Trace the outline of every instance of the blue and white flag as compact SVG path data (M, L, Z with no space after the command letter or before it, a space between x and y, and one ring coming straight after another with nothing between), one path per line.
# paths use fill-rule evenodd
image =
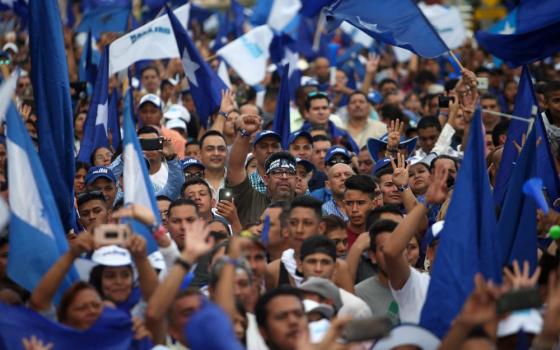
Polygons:
M92 35L91 31L88 31L87 39L82 49L82 54L80 58L78 75L80 81L85 81L93 87L95 84L97 73L97 65L93 61L93 51Z
M78 160L87 163L91 163L90 158L94 150L99 147L109 147L108 134L108 121L109 117L108 108L109 103L108 84L109 75L108 74L108 47L106 46L100 62L99 73L97 77L93 95L83 129L84 135L80 146L80 150L78 156Z
M23 122L14 105L8 106L7 117L7 133L8 179L10 186L9 200L11 209L9 233L10 243L10 253L8 259L8 276L15 282L29 291L33 290L44 275L50 268L68 249L68 245L65 233L47 177L33 143ZM78 278L77 273L72 269L62 282L60 291L64 291Z
M109 99L108 113L107 130L107 135L113 149L113 150L117 150L120 144L121 140L121 133L118 112L118 107L120 99L117 89L113 89L113 90Z
M199 114L201 126L207 127L208 118L219 110L221 99L221 91L228 88L218 76L216 72L212 70L208 64L202 57L186 31L181 25L176 16L167 8L167 12L176 41L175 45L180 53L185 74L189 84L191 94L198 114Z
M111 43L110 48L110 59L109 74L113 74L125 69L134 63L143 60L153 60L180 57L180 53L177 47L171 26L168 16L165 14L157 18L130 32ZM191 5L188 3L172 11L178 17L182 27L187 28Z
M273 0L273 1L268 18L267 23L270 27L276 31L280 32L297 16L302 5L300 0Z
M85 12L81 21L75 30L75 32L84 32L91 31L96 38L99 38L102 33L107 32L125 33L128 25L128 18L130 11L130 7L103 7Z
M158 223L161 223L161 219L155 198L153 186L149 177L145 160L136 132L135 126L129 114L124 114L124 135L123 144L124 168L123 172L124 190L124 201L125 205L135 203L151 209ZM148 227L136 221L132 221L131 224L134 232L143 236L147 242L148 254L157 250L157 245Z
M38 119L37 124L39 144L39 153L43 166L49 170L46 174L49 183L54 192L57 207L65 230L71 230L75 221L74 194L74 178L75 166L73 116L66 53L65 49L60 16L56 0L30 1L29 8L30 12L29 35L30 58L32 62L31 74L34 98Z
M272 130L279 134L281 137L281 144L283 149L288 149L289 145L288 146L291 131L290 130L290 97L289 95L290 91L289 64L286 64L282 69L280 73L281 81L280 89L277 97L275 114L274 117Z
M253 86L258 84L265 78L267 63L270 56L269 51L269 47L273 38L273 31L266 25L262 25L254 28L249 32L220 49L217 54L227 61L229 66L234 69L243 80L249 85Z
M295 100L295 91L300 86L301 76L301 72L298 67L299 55L297 52L297 47L296 43L292 38L292 37L285 33L278 34L275 34L269 46L270 54L270 58L273 63L276 64L277 70L280 72L286 64L290 67L288 75L289 79L289 96L291 100Z

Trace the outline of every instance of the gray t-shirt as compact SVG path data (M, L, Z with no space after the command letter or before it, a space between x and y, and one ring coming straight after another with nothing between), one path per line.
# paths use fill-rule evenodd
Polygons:
M399 324L398 305L393 297L389 286L385 286L380 283L378 277L374 276L364 280L355 286L355 294L360 298L365 301L370 308L374 317L388 316L394 326L395 325Z

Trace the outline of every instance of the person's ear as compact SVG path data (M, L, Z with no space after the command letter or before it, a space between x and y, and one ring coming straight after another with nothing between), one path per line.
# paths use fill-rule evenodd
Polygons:
M217 203L217 202L212 196L211 203L211 207L214 208L216 207Z
M374 252L369 249L368 248L368 252L367 253L370 260L373 264L377 264L377 262Z
M262 178L263 181L266 186L268 187L269 181L269 176L267 175L263 175Z
M319 225L318 230L320 235L324 235L326 230L326 223L322 221L321 221Z
M289 232L287 228L282 228L281 231L281 235L284 240L290 239L289 238Z
M330 187L330 182L329 180L325 180L325 188L330 189L328 190L332 190Z

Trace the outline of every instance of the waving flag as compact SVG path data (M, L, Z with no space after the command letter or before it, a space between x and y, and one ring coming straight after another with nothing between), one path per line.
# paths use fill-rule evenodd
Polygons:
M143 60L153 60L180 57L180 53L177 48L169 20L168 15L163 15L130 32L111 43L110 48L110 60L109 73L113 74L125 69L134 63ZM172 11L179 18L182 27L186 28L188 23L191 4L188 3Z
M508 131L506 142L504 146L502 157L496 178L494 190L494 201L497 206L501 206L504 200L509 181L515 162L518 157L518 152L513 141L520 145L522 142L522 135L527 132L528 127L528 123L512 118ZM530 119L533 113L533 109L538 105L534 92L529 69L527 66L524 66L522 71L515 101L513 114L525 118Z
M125 205L136 203L141 205L147 208L151 208L158 223L161 223L161 219L155 198L153 187L149 176L144 157L136 132L135 126L130 116L126 114L124 116L124 138L123 142L124 164L123 178L124 184L124 201ZM157 250L157 245L148 228L144 225L136 221L132 221L131 224L134 232L142 235L146 239L149 254Z
M288 73L290 90L289 93L290 100L295 100L295 90L300 86L301 76L301 72L298 68L299 54L297 53L297 49L295 41L289 35L284 33L275 34L269 46L270 54L270 58L280 72L282 70L284 65L288 64L290 68Z
M346 21L378 40L388 44L407 49L422 57L431 58L436 57L448 51L450 51L437 32L412 0L395 0L391 1L379 0L339 0L326 9L327 28L332 31L339 26L342 21Z
M540 144L537 148L537 176L543 180L545 191L548 195L549 205L555 207L555 209L559 209L558 205L554 206L555 201L560 198L560 180L557 173L554 158L553 158L547 133L543 120L543 116L539 114L536 118L535 126L538 139L542 140Z
M274 0L271 7L267 23L270 27L276 31L282 31L294 18L298 13L301 8L301 0Z
M527 138L526 142L516 163L512 174L508 184L508 188L504 203L498 223L496 236L500 254L501 254L501 265L506 265L511 264L515 259L519 262L528 260L532 271L537 267L537 237L536 204L532 199L525 196L521 189L526 181L536 176L536 130L534 127Z
M289 64L286 64L283 68L281 74L281 84L279 93L277 98L276 107L272 130L279 134L281 137L281 144L283 149L288 149L288 146L290 134L290 98L289 91L290 93L289 78Z
M461 309L465 300L474 288L474 275L480 271L486 279L491 279L495 282L501 282L501 266L496 251L496 223L484 153L485 147L480 113L478 109L474 116L464 157L455 185L453 194L442 231L426 300L422 310L420 325L442 338L447 333L452 321Z
M185 29L181 26L179 21L175 15L167 8L167 11L176 41L176 46L181 54L183 66L190 88L196 110L200 117L201 126L207 127L208 118L219 110L221 99L221 91L228 88L201 56Z
M265 78L267 63L270 56L269 51L269 47L273 38L273 31L266 25L262 25L254 28L241 37L237 39L220 49L217 54L227 61L229 66L234 69L245 82L250 85L257 85Z
M88 31L87 39L82 50L82 54L80 58L79 69L79 81L86 81L92 86L96 85L95 84L97 72L97 65L93 61L92 32Z
M10 253L8 259L8 276L17 283L29 291L33 290L46 272L68 249L66 236L47 177L33 144L20 116L13 105L9 105L7 115L7 132L8 178L10 186L9 200L11 209L9 234L10 240ZM78 279L77 273L72 269L61 285L60 293Z
M32 66L31 71L34 98L38 119L37 123L39 143L39 156L45 168L49 169L46 175L51 188L54 189L55 201L65 230L72 228L75 216L73 193L75 167L74 162L74 145L73 112L72 108L66 56L64 45L60 15L57 5L56 0L43 0L41 1L31 1L29 5L30 15L30 26L29 35Z
M560 2L556 0L522 0L517 10L517 18L515 30L504 34L500 34L483 31L478 31L475 35L477 42L486 50L495 56L502 59L512 66L517 66L534 62L556 54L560 49L560 18L558 15L560 12Z
M102 7L96 9L90 10L84 13L84 15L80 23L75 30L75 32L82 32L91 31L96 38L99 38L102 33L107 32L125 33L128 25L128 18L130 11L130 7Z
M112 93L109 99L107 128L108 136L110 133L112 142L111 145L114 150L117 150L120 144L121 140L121 133L119 121L118 111L119 97L117 89L113 89Z
M77 159L86 163L90 163L90 157L94 150L99 147L109 147L108 134L109 105L108 84L109 75L108 74L108 46L106 46L100 62L99 73L97 76L96 83L94 87L94 91L86 119L84 125L84 136L81 143L79 153Z

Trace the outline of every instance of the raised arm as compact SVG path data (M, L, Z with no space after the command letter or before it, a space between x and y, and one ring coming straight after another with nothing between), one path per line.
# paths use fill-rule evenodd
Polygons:
M366 72L361 89L365 94L368 94L375 77L378 67L380 59L380 55L370 53L366 65Z
M47 272L32 292L29 305L32 310L39 311L43 311L49 309L55 294L73 264L75 259L85 252L93 250L94 245L93 238L90 233L84 232L71 241L69 250L63 255L57 261Z
M428 208L422 204L418 204L412 209L401 223L397 226L384 246L383 251L385 259L388 275L391 285L394 290L400 290L407 281L410 275L410 267L404 255L407 245L417 231L422 221L426 216L428 212ZM446 178L447 180L447 169L441 169L437 172L434 180L428 189L425 196L427 203L432 204L441 203L445 200L447 191Z
M261 125L261 118L256 115L247 114L239 117L236 121L236 128L239 132L232 146L228 163L227 181L229 186L236 186L243 182L247 176L244 166L247 154L249 153L250 147L250 136L258 131Z
M144 300L148 301L157 287L159 282L157 274L148 259L146 247L146 240L142 236L134 234L128 242L127 247L133 258L138 271L140 288Z
M223 308L226 313L233 319L236 313L235 298L235 271L236 267L232 264L226 263L222 270L217 283L214 300L216 304ZM235 260L239 258L241 254L241 245L244 239L240 237L232 237L230 240L228 250L228 257Z
M235 101L235 97L234 93L230 90L221 90L221 97L222 97L219 111L215 118L210 130L214 130L218 131L223 134L224 132L225 122L229 114L236 109Z

